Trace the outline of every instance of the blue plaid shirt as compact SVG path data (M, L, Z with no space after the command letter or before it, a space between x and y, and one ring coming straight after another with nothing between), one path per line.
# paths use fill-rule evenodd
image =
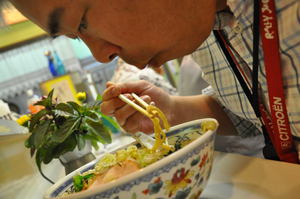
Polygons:
M241 136L252 136L261 132L261 124L240 85L216 40L212 33L204 43L193 53L193 57L200 66L203 72L203 78L212 86L215 91L217 99L223 106L236 127ZM275 0L276 5L280 42L280 48L284 88L287 106L292 133L296 141L300 141L300 45L300 0ZM252 69L252 42L253 34L252 30L253 20L253 0L227 0L227 4L230 10L218 13L216 17L215 29L223 29L232 48L236 51L235 56L245 72L251 80L250 69ZM262 95L267 108L269 106L268 95L262 48L260 48L259 81L262 88ZM297 149L300 151L300 144Z

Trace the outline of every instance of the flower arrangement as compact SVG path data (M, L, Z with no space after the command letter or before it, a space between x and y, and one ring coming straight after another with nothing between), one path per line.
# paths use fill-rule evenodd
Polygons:
M29 137L25 142L25 146L30 149L31 158L35 155L35 160L38 168L43 177L47 179L42 172L41 167L42 163L47 164L53 160L68 152L73 151L77 146L79 150L84 148L88 140L96 150L98 147L98 143L107 144L112 142L111 133L111 129L103 124L103 119L110 123L110 126L119 129L118 124L111 118L101 113L100 108L101 96L98 96L95 102L91 104L82 103L82 105L71 101L64 103L58 103L57 100L53 99L53 89L48 95L34 105L44 106L44 108L35 114L22 116L16 121L21 125L27 127L31 133ZM86 100L86 93L81 92L76 95L78 101L83 102Z

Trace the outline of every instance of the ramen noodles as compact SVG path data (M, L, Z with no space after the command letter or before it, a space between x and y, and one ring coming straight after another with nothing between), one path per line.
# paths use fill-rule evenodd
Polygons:
M152 148L148 148L143 146L138 148L136 145L131 145L125 149L118 150L114 153L109 153L103 156L98 162L93 169L81 174L77 175L73 177L73 187L69 190L67 194L81 191L89 189L104 184L122 177L136 171L149 165L159 160L175 150L173 146L168 144L168 141L166 135L166 131L168 131L170 127L166 117L160 109L152 105L148 105L146 109L147 115L151 120L153 124L154 130L154 135L155 141ZM163 125L164 129L162 128L161 124Z

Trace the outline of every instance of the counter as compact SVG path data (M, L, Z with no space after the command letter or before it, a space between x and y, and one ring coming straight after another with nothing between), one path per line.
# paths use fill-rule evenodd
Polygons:
M298 165L262 159L227 153L215 152L214 164L208 184L200 199L293 199L300 198L300 166ZM25 134L16 136L5 136L0 138L0 170L0 199L41 199L44 192L52 185L41 177L36 167L34 160L30 156L27 150L24 150L24 140L29 136ZM64 168L56 159L49 164L43 167L45 174L55 181L64 176ZM120 140L106 148L111 151L118 145L122 144L126 141L130 142L130 140ZM99 151L96 155L102 155Z
M212 172L207 187L199 199L300 199L300 165L268 160L233 154L216 152Z

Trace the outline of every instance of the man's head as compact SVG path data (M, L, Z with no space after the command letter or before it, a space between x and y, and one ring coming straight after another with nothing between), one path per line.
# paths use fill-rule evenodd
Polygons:
M149 64L153 66L159 66L169 60L180 57L193 51L206 39L210 32L214 22L214 18L216 10L216 0L161 0L157 1L149 0L63 0L11 0L12 3L27 17L38 25L54 36L59 35L66 35L72 38L80 37L88 46L97 60L103 62L108 62L118 55L130 64L142 68Z

